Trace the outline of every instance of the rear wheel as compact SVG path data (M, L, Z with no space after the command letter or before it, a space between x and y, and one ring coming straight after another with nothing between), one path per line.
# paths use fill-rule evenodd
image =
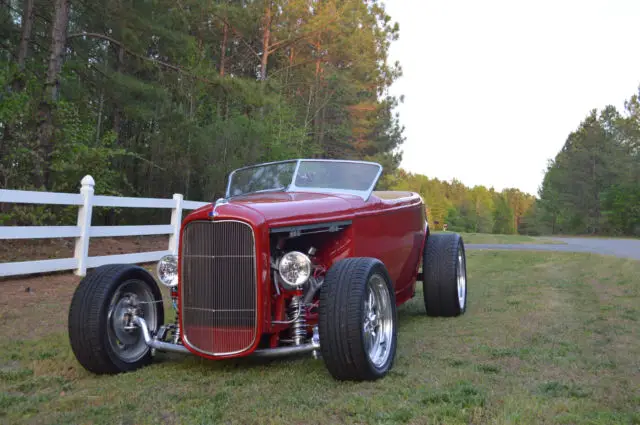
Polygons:
M453 233L445 233L441 234L430 234L427 240L423 255L423 291L425 307L428 315L447 317L458 316L465 313L467 304L467 290L466 257L463 240L460 235Z
M77 287L72 299L68 323L71 347L79 363L89 371L99 374L112 374L134 370L146 365L151 361L151 351L145 342L141 329L130 322L134 314L145 319L152 334L164 323L164 315L161 293L153 278L146 270L134 265L107 265L98 268L84 278Z
M397 319L394 288L384 265L378 260L370 258L348 258L335 263L327 273L321 290L319 310L319 332L322 357L330 373L335 379L361 381L379 379L391 369L395 357L397 342Z

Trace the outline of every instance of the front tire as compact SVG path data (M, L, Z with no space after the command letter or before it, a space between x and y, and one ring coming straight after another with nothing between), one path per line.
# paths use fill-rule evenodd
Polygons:
M442 234L430 234L427 239L423 255L423 289L424 301L427 315L435 317L454 317L466 313L467 301L466 254L462 237L455 233L444 233Z
M74 293L71 303L68 319L68 329L72 351L81 365L89 371L98 374L113 374L136 370L150 363L152 358L151 349L146 345L140 327L130 325L130 317L134 314L144 318L152 335L164 322L164 313L161 293L154 279L145 269L135 265L117 264L98 267L81 281Z
M385 267L379 260L371 258L349 258L336 262L327 273L321 290L319 309L319 326L320 348L324 362L331 375L337 380L371 381L383 377L392 367L395 357L397 342L397 319L395 293L391 280Z

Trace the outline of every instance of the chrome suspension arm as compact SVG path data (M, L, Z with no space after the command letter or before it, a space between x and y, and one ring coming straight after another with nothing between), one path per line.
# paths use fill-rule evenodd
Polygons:
M249 356L260 357L277 357L317 351L320 347L319 339L315 336L310 343L294 346L289 346L256 350ZM189 350L182 345L164 342L154 338L151 335L146 322L142 317L134 316L132 322L141 329L146 344L150 347L158 350L186 354L192 354Z
M146 344L150 347L161 351L178 352L176 353L190 354L189 350L185 347L183 345L168 343L159 340L152 337L150 333L146 322L143 318L138 316L134 316L132 321L136 325L141 329Z

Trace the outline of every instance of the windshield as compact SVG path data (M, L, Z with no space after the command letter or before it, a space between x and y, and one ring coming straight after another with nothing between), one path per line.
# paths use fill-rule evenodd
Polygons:
M380 166L376 164L348 162L301 161L295 180L295 186L299 188L322 188L346 190L367 191L372 184L378 173Z
M366 200L373 189L382 171L382 167L376 163L360 161L304 159L262 164L234 170L230 176L227 191L227 197L237 196L250 193L269 191L297 191L352 194L360 196Z
M238 169L231 174L228 189L227 196L236 196L248 193L263 191L280 190L286 189L291 183L297 163L297 161L289 161L260 165Z

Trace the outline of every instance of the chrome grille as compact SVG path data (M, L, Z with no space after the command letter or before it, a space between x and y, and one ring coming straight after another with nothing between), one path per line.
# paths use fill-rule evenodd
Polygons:
M257 321L256 312L257 299L255 241L252 228L244 222L224 220L226 221L192 221L185 226L182 242L181 287L181 306L183 338L186 344L203 353L213 355L226 355L239 353L249 348L255 342Z

